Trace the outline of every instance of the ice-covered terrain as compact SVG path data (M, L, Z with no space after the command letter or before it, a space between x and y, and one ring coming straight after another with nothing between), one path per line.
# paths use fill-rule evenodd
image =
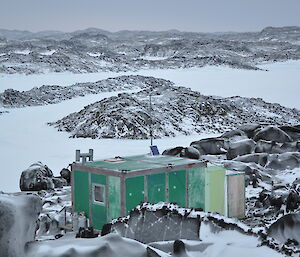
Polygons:
M287 142L269 142L259 138L265 131L264 125L255 131L256 138L235 130L226 138L227 147L219 147L220 153L214 155L204 154L199 139L221 135L218 133L246 122L255 122L282 125L299 123L300 96L300 27L273 28L269 27L259 32L214 34L206 33L124 31L113 33L97 29L89 29L72 33L52 32L36 33L0 30L0 154L1 170L0 191L19 191L18 185L21 172L34 162L41 161L48 165L55 175L74 160L76 148L84 152L93 147L96 158L133 155L149 152L149 140L103 139L98 128L106 126L108 133L104 137L146 138L148 133L147 118L136 120L132 117L143 117L148 111L149 84L152 92L156 122L167 129L158 130L160 136L176 136L154 140L161 152L165 149L178 146L196 146L204 159L224 164L229 168L245 171L248 185L246 189L246 216L243 227L260 234L261 238L248 234L242 234L234 230L222 230L213 234L205 223L201 228L202 239L210 245L204 252L194 251L197 242L185 242L188 251L181 256L283 256L267 247L258 245L265 244L283 253L299 248L290 237L299 238L296 230L289 224L299 224L299 218L286 213L300 210L299 182L296 178L300 177L298 137L292 138L293 133L298 133L298 127L280 127L291 134L280 132ZM86 239L74 240L70 234L58 240L34 243L28 248L30 256L80 256L93 255L118 256L117 248L121 245L122 251L121 256L146 256L146 245L115 236L108 236L87 241ZM43 211L40 216L41 221L38 233L39 239L53 239L53 234L45 235L43 229L50 231L60 217L58 212L66 205L70 212L70 188L46 192L41 190L38 194L43 198ZM134 129L136 135L120 133L116 136L114 127L124 131L125 122L132 124L126 129L142 128L141 133ZM69 138L70 133L60 132L46 124L55 121L59 129L71 132L74 137L87 136L94 138ZM236 156L245 149L251 151L250 155ZM232 221L220 216L221 223L226 225ZM212 130L202 130L203 126L210 126ZM97 112L102 114L102 119L97 119ZM161 256L172 256L167 253L160 252ZM158 85L156 94L152 85ZM289 108L265 102L278 103ZM224 136L214 140L219 143ZM192 89L180 88L176 86L184 86ZM199 117L206 119L199 123ZM242 97L255 97L250 100ZM267 237L267 232L274 238Z
M299 80L300 61L289 61L277 63L258 65L263 70L269 71L259 71L243 70L212 66L200 68L172 69L155 69L143 70L136 72L123 72L119 73L113 72L83 73L85 74L59 73L35 74L31 75L15 74L11 75L7 74L0 74L0 93L9 88L21 91L26 91L44 85L52 85L69 86L77 83L94 82L111 77L115 77L125 75L136 75L151 76L173 81L177 85L182 85L187 86L205 95L212 95L228 97L233 96L256 97L260 97L269 102L274 103L279 103L287 107L300 109L300 103L298 99L300 93Z
M97 29L90 29L68 33L61 33L38 35L30 32L22 35L21 31L17 37L8 31L0 31L0 64L0 72L9 74L20 73L29 74L36 73L59 72L87 73L101 71L111 71L115 72L155 68L179 68L202 67L207 65L228 66L232 68L258 70L257 64L267 61L272 62L300 59L299 43L300 27L285 27L283 28L266 28L260 32L246 33L190 33L175 31L156 32L138 31L124 31L113 33Z

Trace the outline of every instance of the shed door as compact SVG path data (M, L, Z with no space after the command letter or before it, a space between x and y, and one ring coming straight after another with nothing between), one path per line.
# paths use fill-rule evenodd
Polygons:
M148 201L152 203L156 203L162 201L166 201L166 196L165 192L166 184L166 177L165 173L161 173L157 174L147 175L148 191Z
M126 178L126 213L129 214L131 210L137 206L140 202L144 201L144 176L140 176L138 177Z
M179 170L177 171L169 172L169 202L174 202L178 204L179 206L184 207L186 206L186 170Z

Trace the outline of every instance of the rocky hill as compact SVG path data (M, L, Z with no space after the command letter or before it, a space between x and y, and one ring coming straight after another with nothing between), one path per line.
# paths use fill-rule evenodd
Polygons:
M200 67L207 65L222 65L242 69L258 69L257 64L264 62L286 61L291 59L296 60L300 59L300 27L293 27L273 28L269 27L259 32L245 33L200 33L182 32L174 30L160 32L140 31L122 31L114 33L98 29L89 29L67 33L52 31L33 33L26 31L18 31L0 30L0 73L23 73L27 74L51 72L62 72L85 73L103 71L118 71L136 70L152 68L177 68Z
M157 88L162 88L168 86L172 86L173 82L164 79L135 75L129 76L121 76L114 78L110 78L92 83L77 83L70 86L48 85L39 86L27 91L20 91L11 89L7 89L2 93L0 93L0 106L7 108L11 108L12 107L17 108L29 106L34 106L52 104L58 103L62 101L91 94L98 94L103 92L107 92L129 90L138 90L151 87Z
M246 123L272 124L275 125L292 125L300 122L300 111L284 107L278 104L265 103L262 99L238 97L231 97L225 98L210 96L205 96L199 93L183 87L176 87L166 80L166 83L146 88L136 93L123 93L116 96L110 97L89 105L80 111L71 114L58 121L49 124L54 126L60 131L65 131L69 132L71 137L115 138L145 139L150 137L150 127L152 127L154 137L157 138L180 135L188 135L193 133L214 132L220 133ZM151 94L152 109L150 109L150 96Z

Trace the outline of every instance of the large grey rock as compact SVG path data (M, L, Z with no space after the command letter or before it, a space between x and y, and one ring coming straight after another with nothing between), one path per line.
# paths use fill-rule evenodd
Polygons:
M215 155L224 154L227 152L225 148L225 140L222 138L207 138L205 139L200 139L202 140L192 142L190 145L191 146L195 148L199 151L200 155Z
M279 142L280 143L291 142L293 141L291 137L285 132L279 128L274 126L268 126L258 131L255 135L253 139L256 141L262 140Z
M236 158L237 156L241 156L246 154L250 154L253 153L255 148L256 144L252 139L245 139L247 140L243 140L233 143L232 142L227 150L226 158L230 160Z
M244 124L246 125L239 126L238 129L244 132L249 138L253 138L258 129L261 127L259 124Z
M280 144L274 141L259 140L256 145L255 150L256 153L282 153L283 151Z
M38 216L42 209L42 202L40 198L36 196L30 195L16 195L0 194L0 257L24 257L25 243L35 240L35 233L37 226L37 222Z
M276 154L271 154L269 155L267 165L266 163L265 168L267 168L277 170L293 169L300 166L300 153L298 152L286 152L288 153Z
M274 238L280 242L285 243L288 239L293 240L294 240L298 243L298 247L299 247L300 241L300 232L299 234L300 228L300 213L292 213L283 216L271 225L268 230L268 235Z
M237 157L232 160L235 161L247 163L255 163L261 165L263 167L265 166L268 160L268 154L266 153L256 153L252 154L248 154L240 156Z
M20 187L21 191L34 191L45 190L54 189L55 186L52 179L53 178L53 174L51 170L45 165L40 162L39 162L32 164L29 168L23 171L20 178Z
M300 141L300 126L298 125L294 126L283 126L279 127L280 129L286 133L291 137L293 141Z
M184 148L185 147L177 146L179 147L171 148L167 149L163 151L162 155L178 156L179 156L181 152Z
M198 159L200 158L200 154L199 151L195 148L191 146L190 147L184 148L182 150L180 154L181 158L182 157L193 159Z
M131 212L128 220L120 220L116 222L110 223L110 226L105 225L110 231L115 232L122 236L134 239L144 243L148 243L158 241L165 241L181 239L199 240L200 217L194 218L185 216L166 208L154 209L152 204L146 203L148 204L143 204L142 208L139 207Z

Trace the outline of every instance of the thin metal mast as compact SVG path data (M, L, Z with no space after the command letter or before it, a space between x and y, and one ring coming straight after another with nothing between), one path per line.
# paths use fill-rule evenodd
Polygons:
M150 144L152 147L153 143L153 134L152 121L153 123L152 118L152 98L150 93L149 98L149 103L150 111L149 109L150 123L150 138L151 144Z

